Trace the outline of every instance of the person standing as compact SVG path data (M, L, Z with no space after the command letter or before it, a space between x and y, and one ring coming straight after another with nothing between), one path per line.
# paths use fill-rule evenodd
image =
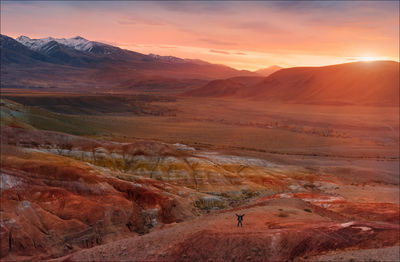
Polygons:
M236 214L238 222L237 226L240 227L238 226L242 227L242 224L243 218L245 214L240 215Z

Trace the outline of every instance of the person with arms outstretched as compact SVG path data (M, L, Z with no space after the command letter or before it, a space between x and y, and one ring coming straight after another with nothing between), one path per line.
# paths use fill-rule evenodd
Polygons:
M238 226L242 227L242 224L243 218L245 214L240 215L236 214L238 221L238 222L237 226L240 227Z

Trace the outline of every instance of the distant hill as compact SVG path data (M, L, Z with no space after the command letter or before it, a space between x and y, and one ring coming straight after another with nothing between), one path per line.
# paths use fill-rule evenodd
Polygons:
M254 72L257 73L261 75L266 77L267 76L268 76L273 73L281 69L282 69L282 67L275 65L262 69L260 69Z
M364 105L399 106L399 63L394 61L375 61L373 62L358 62L334 65L322 67L301 67L282 69L255 83L245 83L237 81L233 78L222 80L215 80L200 88L187 93L187 95L200 96L229 97L245 98L257 100L293 103L310 104L330 104L334 105L353 104Z

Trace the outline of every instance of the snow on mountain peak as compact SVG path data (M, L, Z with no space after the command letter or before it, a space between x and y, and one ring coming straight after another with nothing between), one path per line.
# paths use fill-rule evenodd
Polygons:
M86 52L90 52L93 47L94 42L87 40L79 36L75 36L77 37L66 39L64 38L60 39L56 39L56 41L60 43L73 48L77 50Z
M27 41L31 40L29 37L25 36L19 36L16 40L20 42Z
M28 37L24 36L21 36L16 39L17 41L31 49L36 51L39 50L45 45L51 41L55 40L55 39L51 37L39 39L32 39Z
M100 44L86 39L80 36L73 37L68 39L64 38L56 38L50 37L38 39L32 39L28 37L24 36L19 36L21 37L16 38L17 41L31 49L37 51L41 50L40 49L51 41L55 41L60 44L62 44L80 51L86 52L90 52L95 44Z

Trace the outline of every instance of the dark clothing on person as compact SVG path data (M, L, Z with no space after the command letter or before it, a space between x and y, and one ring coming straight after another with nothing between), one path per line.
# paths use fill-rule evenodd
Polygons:
M242 224L243 218L245 214L240 215L236 214L238 221L238 222L237 226L240 227L238 226L242 227Z

